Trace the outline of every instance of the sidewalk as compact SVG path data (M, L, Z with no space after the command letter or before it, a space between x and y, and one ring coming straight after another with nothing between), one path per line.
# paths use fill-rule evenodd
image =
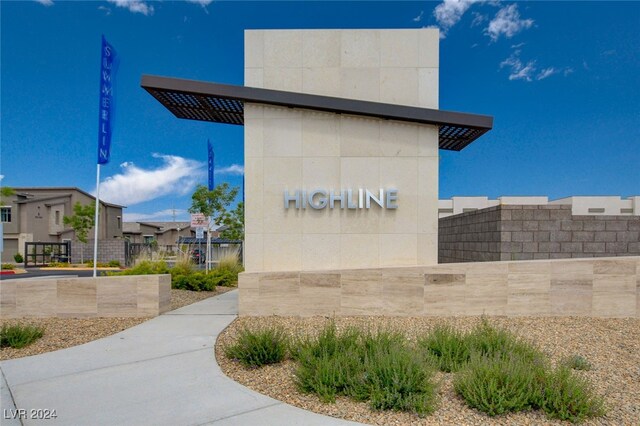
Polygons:
M40 409L56 410L57 418L53 420L22 419L22 424L115 425L326 425L341 425L356 424L305 411L257 393L227 378L221 371L216 362L213 349L217 335L237 316L237 290L168 313L117 334L76 347L36 356L0 362L1 377L2 425L21 424L5 418L12 409Z

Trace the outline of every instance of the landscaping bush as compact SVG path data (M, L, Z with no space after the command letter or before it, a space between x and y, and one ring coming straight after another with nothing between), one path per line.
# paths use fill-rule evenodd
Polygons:
M22 255L20 253L16 253L14 256L14 261L17 263L24 263L24 259Z
M370 404L372 408L382 410L392 410L413 412L419 415L425 415L433 412L436 407L437 386L432 379L433 373L431 369L421 358L404 346L394 346L389 348L381 348L366 358L365 373L365 382L370 385Z
M591 370L592 366L587 359L579 355L573 355L562 360L561 364L571 369L587 371Z
M239 337L236 343L226 349L226 356L239 361L246 367L259 367L265 365L281 362L285 357L288 345L288 341L282 329L270 328L269 329L253 330L245 329L240 332Z
M544 369L541 365L530 364L527 360L514 356L502 356L498 353L491 356L474 354L466 367L457 374L454 379L454 389L466 402L470 407L475 408L492 416L529 409L535 405L541 384L544 379Z
M108 262L108 266L111 267L120 267L121 265L119 260L111 260Z
M308 339L297 344L298 352L293 356L300 362L296 374L296 382L300 391L316 394L323 402L334 402L338 395L348 396L358 400L368 400L372 408L381 410L390 409L414 412L421 415L432 412L435 407L436 386L432 380L432 370L424 361L408 347L405 338L401 334L384 331L373 333L364 333L356 329L348 329L339 334L336 330L336 326L332 323L323 329L316 339Z
M165 261L151 261L147 260L140 262L132 268L121 271L115 272L109 272L106 274L110 276L129 275L138 275L161 274L169 274L169 269Z
M569 368L561 365L553 371L549 372L545 375L545 381L543 389L539 394L536 403L549 417L574 422L580 422L587 418L600 416L605 414L604 400L595 394L591 385L589 382L573 374Z
M5 270L12 270L14 269L14 265L10 263L3 263L0 265L0 269Z
M418 343L419 348L426 352L427 358L433 359L435 363L442 372L453 372L457 371L465 365L469 361L471 349L467 337L449 326L443 326L439 325L428 335L419 338Z
M42 327L16 325L10 326L5 324L0 329L0 347L10 347L18 349L29 345L43 336L44 332Z

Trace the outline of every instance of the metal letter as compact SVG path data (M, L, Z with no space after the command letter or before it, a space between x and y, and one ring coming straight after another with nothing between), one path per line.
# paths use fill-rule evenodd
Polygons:
M398 207L397 203L396 202L398 198L398 190L396 189L388 189L386 195L386 208L389 209L397 209Z
M327 206L327 191L317 189L312 191L309 194L309 206L314 209L319 210L317 209L322 209ZM318 197L318 203L314 202L314 197L317 195L321 195L321 197Z
M379 205L382 209L383 205L383 197L384 191L381 187L379 190L379 197L377 198L368 190L366 190L366 208L369 209L371 205L371 200L373 199L375 203Z
M329 197L329 208L332 209L334 208L334 203L335 201L339 201L341 205L342 209L344 206L343 192L340 192L340 195L336 195L331 189Z
M300 208L300 191L297 190L294 195L290 195L288 191L289 190L284 190L284 208L287 209L289 208L289 204L291 201L295 201L295 208L298 209Z

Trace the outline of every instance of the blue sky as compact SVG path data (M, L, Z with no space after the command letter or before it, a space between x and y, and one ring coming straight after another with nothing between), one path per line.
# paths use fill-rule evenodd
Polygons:
M640 195L640 2L499 2L495 1L387 2L312 2L110 1L41 1L1 1L1 142L0 173L5 186L76 186L91 192L95 187L100 39L103 33L121 56L116 93L116 117L110 164L102 167L102 194L106 200L127 205L125 220L172 220L172 208L184 220L195 183L206 184L206 140L211 139L215 151L216 181L242 186L243 127L177 120L139 86L142 73L236 84L243 84L243 30L278 28L402 28L439 27L443 35L440 47L440 108L494 115L494 129L461 152L441 152L440 197L480 195L549 195L552 199L572 195Z

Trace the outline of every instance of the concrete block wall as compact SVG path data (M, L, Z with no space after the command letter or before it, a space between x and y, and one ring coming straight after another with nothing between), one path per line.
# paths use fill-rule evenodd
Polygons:
M560 259L556 260L455 263L421 267L383 268L305 272L242 273L239 277L239 312L241 316L265 316L272 315L295 316L331 315L354 316L364 315L411 316L467 315L623 317L640 318L640 256L592 259Z
M572 215L571 206L565 205L502 205L439 219L439 263L462 262L471 262L495 260L525 260L625 256L640 256L640 216Z
M116 239L112 240L98 240L98 262L108 262L112 260L118 260L121 265L125 266L125 241L120 239ZM83 251L82 256L85 262L89 260L93 260L93 250L94 244L93 240L88 240L88 244L81 243L74 240L71 244L71 263L81 263L81 246Z

